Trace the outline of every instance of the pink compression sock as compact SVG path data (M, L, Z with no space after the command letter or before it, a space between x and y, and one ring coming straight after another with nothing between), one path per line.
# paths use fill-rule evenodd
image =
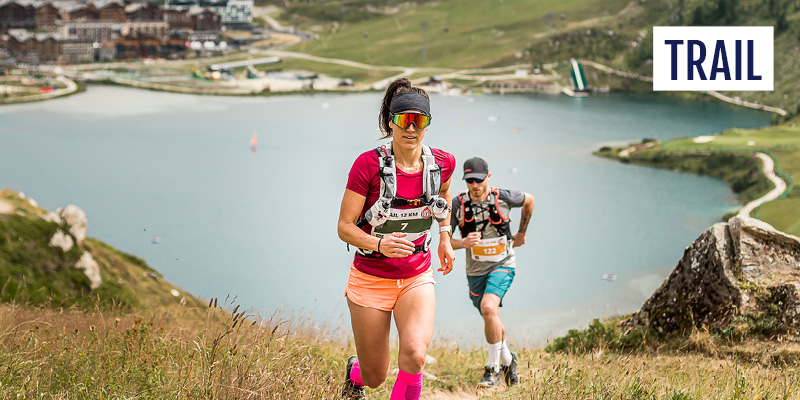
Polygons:
M398 375L391 394L390 400L418 400L420 397L422 386L422 373L414 374L407 373L399 369Z
M350 373L350 378L351 382L358 386L364 386L364 384L361 378L360 367L358 360L357 359L351 368Z

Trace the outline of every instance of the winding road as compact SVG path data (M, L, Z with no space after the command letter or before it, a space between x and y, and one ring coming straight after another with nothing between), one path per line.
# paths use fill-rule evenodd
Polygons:
M700 92L716 98L721 101L749 108L762 110L778 114L782 116L787 116L788 112L782 108L770 106L758 103L746 101L740 98L727 96L717 91L700 91ZM589 60L582 59L578 61L588 66L589 65L599 70L626 78L636 79L652 83L654 78L647 76L633 73L612 68L602 64Z
M742 217L749 217L752 211L761 205L777 198L786 191L787 186L786 182L775 174L775 167L774 160L765 153L756 153L756 157L760 158L763 163L763 172L775 186L775 188L763 196L748 203L738 212L737 216Z

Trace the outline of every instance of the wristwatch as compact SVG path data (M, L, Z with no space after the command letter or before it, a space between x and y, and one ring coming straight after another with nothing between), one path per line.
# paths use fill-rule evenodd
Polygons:
M452 234L451 230L451 226L447 225L448 226L442 226L439 228L439 232L441 233L444 232L448 232L448 234Z

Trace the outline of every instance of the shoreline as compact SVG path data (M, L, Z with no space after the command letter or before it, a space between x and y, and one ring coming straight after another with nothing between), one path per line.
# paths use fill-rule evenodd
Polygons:
M784 172L779 166L776 155L771 150L754 148L737 148L709 147L693 149L670 147L671 143L689 139L674 139L665 141L645 141L615 148L604 146L592 153L596 156L619 161L625 164L631 164L710 176L726 181L742 203L736 211L720 216L723 221L735 216L750 216L755 212L754 218L759 218L761 207L779 199L787 197L794 187L792 174ZM713 136L707 135L701 138L721 138L723 134ZM759 165L754 171L753 160L759 160ZM698 137L691 139L694 143L705 143L705 141L696 141ZM771 125L760 129L771 129ZM773 221L764 221L774 225Z
M66 97L86 90L85 85L81 85L63 75L59 75L54 78L66 86L64 89L55 90L49 93L42 93L32 94L20 97L14 97L13 100L5 99L0 99L0 106L5 105L30 103Z
M722 102L747 108L755 109L773 113L784 117L789 114L785 109L747 101L737 98L727 96L717 91L700 91L697 93L702 93L712 97ZM639 80L644 82L653 83L653 78L651 77L615 69L599 63L589 60L581 59L579 62L593 67L604 72L610 73L625 78Z
M444 92L452 90L479 90L485 93L561 94L561 84L557 81L562 78L555 70L560 63L549 63L541 75L516 76L512 74L502 75L478 75L476 74L523 69L525 65L514 64L500 67L456 69L452 68L369 65L348 60L319 57L308 54L276 50L270 50L264 54L294 59L307 60L368 70L396 71L400 73L372 82L363 82L350 86L319 88L308 88L304 86L294 89L270 90L270 86L275 83L275 79L259 78L250 80L251 85L210 86L206 87L169 85L160 82L112 77L101 79L75 79L77 74L86 69L107 67L119 64L84 64L68 67L72 69L69 73L62 73L55 78L67 86L68 92L57 91L52 94L35 95L16 100L0 101L0 106L8 104L18 104L67 96L85 89L86 84L108 84L173 93L220 96L271 96L277 94L328 93L360 93L381 90L393 79L406 75L417 85L425 84L426 80L436 76L442 78L441 82L446 83L445 88L430 88ZM785 118L789 112L783 108L745 101L737 97L731 97L716 91L702 91L701 93L727 104L769 112ZM624 78L652 83L652 77L616 69L591 60L581 59L577 61L595 69ZM509 87L497 86L474 86L502 80L509 81L529 81L527 85ZM611 91L626 93L639 93L638 91L615 88ZM538 87L534 82L550 82L550 87ZM217 57L208 59L204 63L223 60L226 58ZM430 73L431 75L411 78L416 74ZM471 80L471 84L453 82ZM77 87L76 81L80 81L82 88ZM308 72L323 74L312 70ZM188 60L180 60L181 64ZM341 79L330 77L335 80Z

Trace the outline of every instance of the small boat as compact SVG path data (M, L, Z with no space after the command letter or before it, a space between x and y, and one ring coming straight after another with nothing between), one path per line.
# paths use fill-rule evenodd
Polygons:
M155 236L151 241L152 244L159 244L161 242L161 238L159 236Z
M613 281L617 279L617 276L614 274L603 274L602 277L605 280L609 281Z
M257 140L257 135L255 132L252 137L250 142L250 146L252 150L256 150L258 139Z

